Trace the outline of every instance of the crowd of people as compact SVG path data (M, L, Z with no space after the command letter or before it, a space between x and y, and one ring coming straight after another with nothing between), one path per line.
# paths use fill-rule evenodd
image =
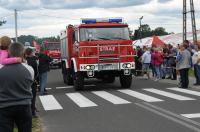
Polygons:
M178 83L178 87L183 88L188 88L189 82L189 71L192 67L194 69L194 73L196 81L193 85L200 85L200 43L193 44L191 43L187 40L186 40L181 44L179 44L175 46L169 44L162 47L145 47L147 46L142 47L138 47L135 49L137 54L136 59L135 57L136 67L136 75L143 75L143 77L146 73L148 80L150 77L150 72L152 73L152 77L154 77L156 82L162 79L166 79L179 80Z
M12 43L11 39L6 36L0 37L0 98L0 132L13 132L14 125L15 123L18 129L18 132L31 132L32 126L32 118L37 116L36 114L37 110L35 104L37 91L41 91L38 94L43 95L47 94L45 90L46 85L47 81L47 72L50 70L49 65L51 61L50 57L44 54L44 50L43 49L36 55L33 49L29 48L25 49L23 44L17 43Z

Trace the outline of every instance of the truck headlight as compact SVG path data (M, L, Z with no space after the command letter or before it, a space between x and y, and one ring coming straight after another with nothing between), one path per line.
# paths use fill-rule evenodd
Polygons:
M90 66L88 64L86 67L87 70L90 70Z
M127 68L131 68L131 64L129 62L126 66Z

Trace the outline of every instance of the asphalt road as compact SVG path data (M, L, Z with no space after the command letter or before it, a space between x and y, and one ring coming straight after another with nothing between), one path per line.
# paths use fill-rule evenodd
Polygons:
M72 86L66 86L63 82L61 72L60 70L52 70L48 76L48 95L40 97L39 96L37 106L40 111L39 113L42 119L44 132L200 132L200 90L192 88L186 90L175 88L177 85L155 82L151 80L146 80L142 78L133 78L133 82L130 89L121 89L118 78L113 84L107 84L97 80L86 80L86 87L84 91L75 91Z

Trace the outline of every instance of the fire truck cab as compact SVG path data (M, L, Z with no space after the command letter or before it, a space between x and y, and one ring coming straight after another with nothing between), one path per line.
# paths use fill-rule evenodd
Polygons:
M60 46L60 42L48 41L43 41L42 44L42 48L44 48L45 52L45 54L52 58L52 61L50 63L51 66L56 66L61 67L61 57Z
M132 72L135 68L134 56L134 52L132 46L132 42L129 37L129 32L128 25L124 23L122 18L107 18L105 19L82 19L82 23L78 26L68 25L64 31L61 31L60 37L61 45L61 64L62 69L63 79L66 84L70 85L74 84L75 90L80 90L84 88L84 79L94 78L101 79L107 83L113 83L118 76L120 81L122 88L130 88L132 81Z

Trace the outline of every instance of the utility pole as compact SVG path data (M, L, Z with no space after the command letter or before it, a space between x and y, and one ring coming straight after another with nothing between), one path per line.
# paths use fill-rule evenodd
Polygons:
M193 39L194 44L198 43L197 42L197 38L196 27L195 14L194 4L193 0L190 0L191 14L192 25Z
M187 39L187 13L191 13L192 28L193 37L193 41L196 45L197 39L196 26L195 15L194 4L193 0L190 0L190 11L187 11L187 4L186 0L183 0L183 41Z
M183 41L187 39L187 11L186 0L183 0Z
M139 17L140 28L139 26L140 38L140 42L142 42L141 38L142 40L142 23L141 22L143 18L143 15L140 19Z
M15 18L15 41L18 42L18 33L17 20L17 10L15 8L14 12Z

